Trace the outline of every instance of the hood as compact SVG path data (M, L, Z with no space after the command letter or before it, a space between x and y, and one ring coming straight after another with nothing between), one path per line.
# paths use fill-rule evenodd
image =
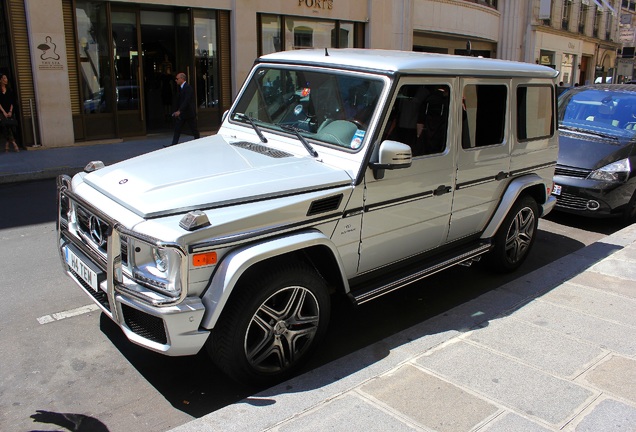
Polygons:
M582 132L573 132L562 130L559 133L559 143L558 164L564 166L593 170L600 168L608 164L629 156L634 142L623 138L608 138Z
M193 209L212 208L351 184L352 179L345 171L328 166L311 157L296 156L261 144L227 139L220 135L215 135L177 145L140 156L112 165L86 175L84 181L120 204L142 217L149 218L188 211Z

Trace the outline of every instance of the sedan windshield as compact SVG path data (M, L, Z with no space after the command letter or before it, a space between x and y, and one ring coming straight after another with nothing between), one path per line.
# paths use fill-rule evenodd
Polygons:
M304 137L320 144L325 144L355 150L360 148L384 85L381 79L358 74L349 74L333 71L327 72L302 69L264 67L257 70L249 82L231 114L231 120L241 122L252 121L261 129L272 129L286 133L299 133Z
M634 137L636 130L636 92L615 91L594 89L589 89L564 95L559 104L560 125L561 129L569 129L581 131L587 131L597 135L619 138L629 138Z

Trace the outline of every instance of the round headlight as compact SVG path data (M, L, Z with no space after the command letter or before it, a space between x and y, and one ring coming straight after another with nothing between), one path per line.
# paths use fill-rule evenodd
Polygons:
M153 256L155 263L157 269L162 272L167 272L169 265L169 260L167 251L165 249L161 249L153 248L152 250Z

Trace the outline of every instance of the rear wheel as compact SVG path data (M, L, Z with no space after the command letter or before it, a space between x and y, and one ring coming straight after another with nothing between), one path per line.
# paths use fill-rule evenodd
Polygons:
M253 276L241 282L235 289L207 345L211 357L222 370L237 381L250 384L269 385L284 380L293 374L307 359L326 331L330 313L330 299L325 282L310 265L297 262L285 265L264 275Z
M536 237L538 222L538 206L534 199L528 196L523 196L514 204L498 231L494 238L494 248L486 258L488 265L494 270L500 272L510 272L518 268L527 257Z

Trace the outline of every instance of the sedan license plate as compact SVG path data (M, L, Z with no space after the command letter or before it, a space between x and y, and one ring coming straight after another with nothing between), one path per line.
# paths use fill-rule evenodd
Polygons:
M562 186L554 184L554 189L552 193L553 195L560 196L561 194L561 187Z
M85 263L68 247L64 247L65 257L67 263L74 272L96 292L98 291L98 274L93 270Z

